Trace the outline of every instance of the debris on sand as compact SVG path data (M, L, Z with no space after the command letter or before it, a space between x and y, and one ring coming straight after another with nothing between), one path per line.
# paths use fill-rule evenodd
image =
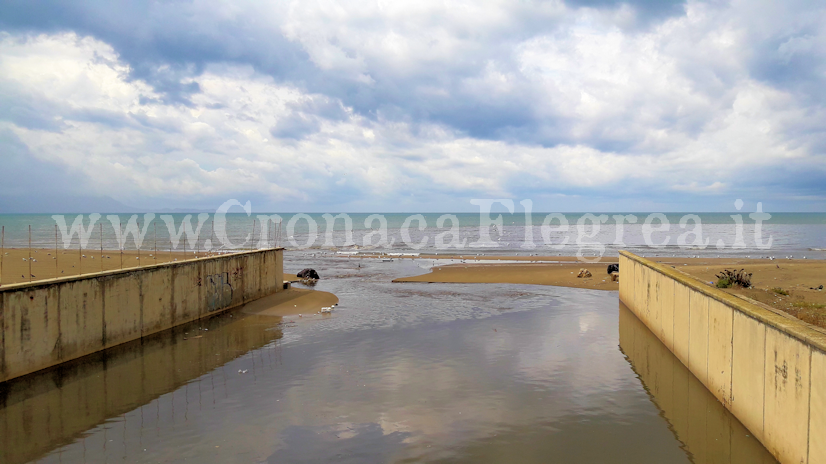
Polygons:
M618 273L619 271L619 264L615 263L613 264L609 264L607 268L607 272L609 275L615 272Z
M716 286L719 288L728 288L734 286L738 286L744 288L751 288L751 281L752 273L748 273L743 269L738 271L734 270L725 270L720 273L715 275L718 279Z

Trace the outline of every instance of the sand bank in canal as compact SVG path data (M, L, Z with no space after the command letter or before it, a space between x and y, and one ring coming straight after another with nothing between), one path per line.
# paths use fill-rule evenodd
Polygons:
M450 264L433 267L430 273L418 276L399 278L393 282L462 283L503 283L549 285L568 287L607 290L618 290L618 282L612 282L605 269L608 263L601 263L597 266L580 263L487 263L470 263ZM576 278L581 268L590 268L593 276L589 278Z
M647 257L653 261L669 265L708 285L713 285L717 282L716 274L726 269L744 269L752 274L752 288L729 288L724 291L752 299L780 310L813 324L826 328L826 261L815 260L703 258ZM617 262L611 258L595 264L576 262L576 258L562 257L489 256L469 259L469 255L464 255L465 263L435 265L428 274L397 279L393 282L460 283L502 283L546 285L603 290L618 290L618 282L612 282L607 272L607 265ZM578 278L579 270L585 268L593 274L591 278ZM494 260L521 261L536 261L528 263L495 263ZM458 256L452 257L434 256L429 258L462 259Z
M259 299L245 305L242 309L243 313L270 316L312 315L317 313L324 307L329 307L338 303L339 299L332 293L307 289L291 288Z

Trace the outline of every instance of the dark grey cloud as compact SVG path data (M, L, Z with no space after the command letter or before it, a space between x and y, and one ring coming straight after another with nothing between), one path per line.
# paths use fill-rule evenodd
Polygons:
M92 1L63 2L58 0L12 0L5 3L0 20L0 28L19 33L63 32L72 31L82 36L89 35L110 44L131 67L131 78L146 80L167 102L189 104L189 97L200 90L197 83L183 81L187 78L199 75L210 62L231 62L252 65L272 75L282 77L300 75L300 71L309 67L305 53L278 32L257 24L254 17L222 19L209 10L198 10L193 2L173 1L163 2L132 0L120 2Z
M62 114L60 105L35 96L16 93L14 88L0 82L0 120L8 121L16 125L28 129L56 132L64 129L64 124L59 118Z
M348 118L347 112L339 101L326 97L321 97L317 96L302 99L296 102L291 102L287 105L292 111L307 114L316 115L327 120L341 121Z
M39 96L28 94L20 90L13 84L0 82L0 121L8 121L19 127L34 130L40 130L52 132L60 132L67 128L66 121L90 122L114 129L129 127L141 127L168 132L177 130L176 126L168 121L159 122L157 118L149 118L144 115L96 108L76 108L59 101L48 100Z
M684 10L685 0L565 0L566 4L573 7L612 8L616 8L625 5L632 7L638 15L646 20L655 19L660 19L684 14Z
M816 167L826 149L826 134L822 128L826 68L819 23L779 18L776 30L754 26L742 12L696 4L705 17L699 26L682 22L669 33L659 34L656 23L685 14L685 1L627 0L565 0L574 11L543 13L541 2L516 2L490 15L498 19L490 24L434 14L432 19L411 18L409 22L381 17L314 17L312 8L300 11L293 36L251 2L223 11L184 1L12 1L4 2L0 28L21 41L40 33L73 32L110 44L130 69L128 79L146 81L160 97L140 96L140 102L173 105L152 115L71 106L28 94L0 82L0 119L22 128L58 132L68 127L64 121L91 122L105 130L134 129L147 139L129 155L192 156L203 170L227 169L226 160L255 159L254 150L233 139L238 133L222 125L224 115L207 115L198 122L210 127L182 135L183 145L164 138L162 133L184 131L193 97L205 90L192 80L206 71L252 69L259 84L261 75L271 76L276 86L298 87L300 100L286 104L288 112L272 111L279 119L269 128L268 110L227 110L229 119L260 123L275 138L291 141L306 140L327 125L353 119L376 131L376 139L344 140L351 135L334 134L345 144L387 152L386 159L404 159L482 177L466 159L444 162L421 148L432 141L473 138L468 154L490 139L515 146L583 145L603 152L637 155L670 154L705 137L696 147L699 151L737 143L707 136L725 125L739 92L755 78L769 87L790 92L793 100L785 109L770 102L762 109L774 135L770 142L782 153L785 134L791 148L814 154L811 167L791 159L782 169L768 172L783 154L758 153L752 178L783 194L823 195L824 169ZM549 188L570 196L597 194L609 198L616 186L547 186L546 176L520 175L502 182L510 192L539 192ZM421 186L454 194L459 188L431 186L433 177L397 175L394 164L387 169L397 191L406 194ZM341 201L357 201L370 190L353 174L339 191ZM636 180L633 186L622 185L625 197L648 197L657 185ZM593 45L618 48L614 70L599 67L612 56L579 51ZM727 26L747 34L745 45L732 38L734 52L708 43L724 42ZM614 12L626 5L635 11L637 23L616 28ZM517 55L539 41L537 72ZM782 119L784 109L810 113L810 120ZM228 101L203 105L191 114L233 105ZM806 15L806 3L796 2L792 19ZM393 33L402 38L402 46L383 48ZM595 103L578 109L580 90ZM659 42L634 41L652 31ZM605 14L584 13L579 7L601 9ZM275 185L284 175L280 171L268 180ZM613 78L614 73L624 74L630 84ZM759 91L746 97L759 100ZM415 185L406 191L405 179Z
M6 129L0 129L0 145L2 149L2 157L3 167L0 171L0 213L62 213L96 211L123 212L135 210L103 195L90 194L85 187L88 183L84 176L69 170L62 164L41 160L33 156L25 144L13 133Z
M808 28L796 31L792 34L785 34L769 38L761 42L755 43L755 47L750 64L750 69L752 76L777 88L789 91L810 101L814 100L821 104L826 103L826 51L823 47L826 42L826 37L819 37L820 31Z
M338 99L364 117L375 118L380 114L404 120L428 121L446 124L474 137L496 139L514 132L513 128L521 128L520 135L537 135L532 126L539 124L530 107L528 94L515 92L494 98L465 91L465 79L481 74L489 61L506 59L512 45L535 34L553 30L556 23L527 11L517 13L517 23L505 24L500 30L475 32L480 42L472 52L455 61L413 67L402 73L376 58L364 57L372 83L358 82L336 70L322 70L315 65L301 45L285 38L279 30L251 15L235 18L222 18L208 10L198 10L191 2L155 2L141 1L109 2L87 1L68 2L41 0L26 1L14 0L6 4L5 12L0 18L0 28L17 33L31 33L73 31L80 35L91 35L111 45L130 66L132 78L147 81L161 96L164 103L189 105L192 95L201 91L197 84L186 79L201 74L210 63L232 63L248 65L283 82ZM317 123L300 118L284 126L305 134ZM436 88L448 97L432 95L430 89ZM387 26L364 24L365 28ZM440 52L436 43L433 54Z
M284 139L300 140L319 131L321 123L319 119L311 116L307 116L300 114L294 114L289 117L283 119L279 121L271 128L270 132L273 137Z
M288 103L287 107L290 111L289 115L279 120L270 130L271 135L276 138L298 140L302 139L319 131L323 120L336 121L344 121L350 116L338 100L320 96L304 98L298 101Z

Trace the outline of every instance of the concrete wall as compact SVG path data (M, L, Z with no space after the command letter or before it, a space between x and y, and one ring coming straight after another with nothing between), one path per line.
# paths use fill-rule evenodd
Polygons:
M623 251L620 257L620 299L674 354L711 393L747 427L781 463L826 463L826 331L809 325L784 314L753 304L696 280L677 270Z
M283 249L269 249L87 275L0 287L0 382L18 377L226 310L280 290L283 286Z
M137 409L142 421L172 422L190 412L213 406L212 401L200 403L200 394L210 398L227 395L225 373L219 369L215 379L204 379L195 389L177 391L180 387L253 350L261 348L282 336L281 330L272 330L272 318L235 313L233 317L226 315L187 324L89 356L81 362L70 362L52 369L9 381L0 386L0 464L21 464L39 459L51 451L81 438L85 432L113 418ZM141 407L172 391L144 417ZM201 334L197 339L187 339L187 331ZM180 401L180 396L195 395L188 401ZM118 442L121 434L112 434ZM95 443L105 448L106 443ZM94 442L83 445L93 447ZM108 443L117 448L118 443ZM199 328L209 329L200 333Z
M691 455L693 463L744 464L774 464L778 463L761 443L742 424L674 355L626 306L620 303L619 316L619 339L620 347L654 403L660 410L662 416L670 423L670 429Z

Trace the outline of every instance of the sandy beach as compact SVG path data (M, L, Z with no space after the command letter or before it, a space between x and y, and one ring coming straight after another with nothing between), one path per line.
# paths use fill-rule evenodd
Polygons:
M139 254L136 250L124 251L122 255L119 250L84 250L80 252L76 250L32 249L6 249L2 253L2 268L0 272L0 285L8 285L17 283L73 276L98 272L117 270L211 256L205 252L196 253L192 252L160 251L156 252L143 250Z
M817 290L822 284L826 289L826 262L819 260L785 260L702 258L655 257L648 259L671 266L708 285L715 285L717 280L714 275L726 269L744 269L752 274L752 288L728 288L723 290L730 293L743 296L783 311L809 323L826 328L826 290ZM618 290L618 282L612 282L607 272L607 266L617 261L608 259L597 264L577 262L576 258L507 256L495 257L479 257L484 263L469 262L467 254L464 263L437 265L427 274L396 279L393 282L448 283L505 283L547 285L600 290ZM580 269L588 269L593 277L578 278ZM538 261L531 263L495 263L494 260L521 261ZM552 263L545 263L540 261L564 261Z
M753 260L725 266L696 264L684 266L675 263L675 268L692 276L705 283L717 282L715 275L724 269L744 269L752 274L752 287L747 289L735 287L722 289L727 292L749 298L785 312L811 324L826 328L826 262L821 260L777 260L769 262Z

